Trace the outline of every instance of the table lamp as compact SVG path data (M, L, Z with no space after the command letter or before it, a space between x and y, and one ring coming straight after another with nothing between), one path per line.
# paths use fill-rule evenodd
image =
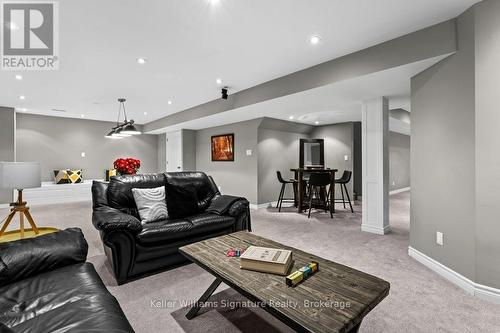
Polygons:
M33 219L26 204L23 200L23 189L41 187L41 177L40 164L37 162L0 162L0 188L12 190L16 189L18 194L17 201L10 204L11 210L5 221L5 223L0 231L0 238L4 235L5 231L17 213L19 213L20 219L20 230L10 232L13 233L20 233L20 239L25 238L25 231L28 231L38 235L40 232ZM32 229L25 230L24 225L24 217L26 217Z

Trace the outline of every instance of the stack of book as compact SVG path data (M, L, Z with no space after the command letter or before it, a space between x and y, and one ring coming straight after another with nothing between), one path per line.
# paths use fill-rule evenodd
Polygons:
M289 250L250 246L240 257L240 268L250 270L281 275L286 275L292 263L292 252Z

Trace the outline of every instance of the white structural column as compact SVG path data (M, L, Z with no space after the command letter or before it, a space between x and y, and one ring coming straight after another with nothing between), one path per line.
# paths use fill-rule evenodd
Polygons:
M384 235L390 230L389 221L389 209L388 182L389 174L388 131L389 113L388 100L384 97L369 100L364 102L362 108L362 230L364 231Z

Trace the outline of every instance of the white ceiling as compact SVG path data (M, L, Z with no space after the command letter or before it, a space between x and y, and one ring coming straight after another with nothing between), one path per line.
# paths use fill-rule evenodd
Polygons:
M390 109L402 108L410 112L410 78L428 68L449 55L441 56L397 67L360 77L335 83L329 85L255 104L206 117L193 120L157 130L151 133L159 133L177 130L182 128L195 130L263 117L268 117L314 125L319 125L355 121L361 121L361 107L363 101L382 96L388 97ZM408 124L403 124L393 121L392 130L408 134L409 128Z
M23 81L15 81L13 71L0 71L0 105L27 108L27 112L69 117L81 117L103 120L115 120L118 106L116 101L117 97L126 97L128 114L139 123L145 123L220 97L220 89L214 81L219 77L235 92L290 73L455 17L478 0L268 0L218 0L213 4L208 0L152 0L148 1L126 0L66 0L60 2L60 71L25 71ZM310 35L320 35L322 39L319 45L310 45ZM135 62L138 57L148 58L148 64L141 66ZM67 112L55 112L50 109L63 109ZM20 95L27 96L25 101L18 100ZM167 105L167 100L173 100L172 105Z

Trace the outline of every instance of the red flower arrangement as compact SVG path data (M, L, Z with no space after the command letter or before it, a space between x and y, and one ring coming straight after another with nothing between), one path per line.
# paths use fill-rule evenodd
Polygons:
M120 175L135 174L136 174L139 169L141 165L141 164L140 160L132 158L118 158L118 159L114 161L113 165L114 167Z

